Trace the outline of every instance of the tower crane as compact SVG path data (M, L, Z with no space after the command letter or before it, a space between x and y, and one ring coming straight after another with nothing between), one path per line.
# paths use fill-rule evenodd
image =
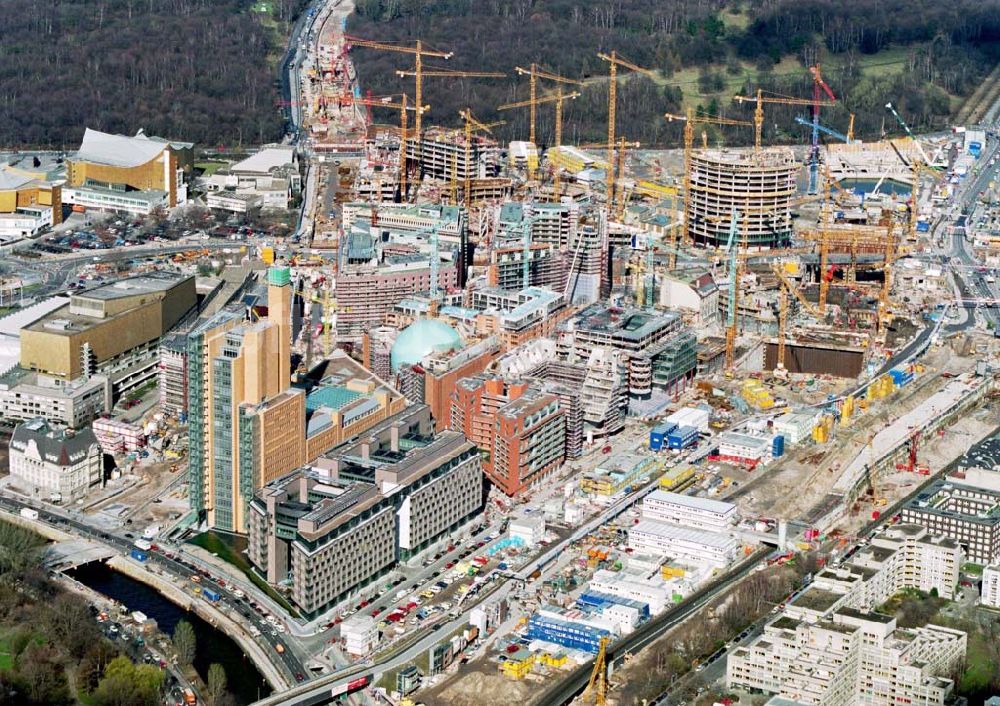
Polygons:
M909 138L914 142L919 152L924 163L929 166L931 163L926 154L922 146L910 129L907 124L897 111L891 102L887 102L885 106L892 114L896 120L904 130Z
M780 376L787 374L786 355L786 331L788 307L787 296L784 290L779 290L778 335L775 373Z
M575 99L581 95L577 92L563 94L560 90L555 94L537 98L533 96L529 100L506 103L497 107L497 111L502 111L525 107L529 107L531 113L530 142L537 147L535 140L535 110L538 105L554 102L556 111L555 124L555 144L559 145L561 141L562 104L564 100ZM534 178L534 169L529 166L529 180Z
M392 102L394 96L388 96L376 98L351 98L353 102L362 104L371 107L378 107L396 109L400 111L400 139L399 170L400 200L405 202L407 198L407 126L408 122L407 111L414 111L418 117L429 109L428 105L418 106L408 105L408 97L404 92L399 103Z
M607 676L607 649L610 639L606 636L600 638L599 650L595 658L591 675L584 693L585 698L589 698L592 695L595 700L595 706L607 706L607 700L608 683Z
M520 75L529 75L529 100L524 104L530 106L529 117L529 141L537 147L536 136L536 105L543 101L537 97L537 83L540 78L564 84L583 86L585 82L577 80L565 78L542 68L533 62L529 68L515 67L515 71Z
M755 130L755 150L760 151L762 143L762 132L764 117L763 104L804 105L808 106L816 104L813 100L774 95L764 95L762 89L757 89L756 98L738 95L734 97L735 101L741 104L745 102L755 101L756 105L753 122ZM831 106L835 104L830 101L820 101L824 105Z
M471 158L471 144L473 132L478 131L482 131L491 134L491 128L505 124L507 121L497 121L489 123L483 123L474 117L469 107L459 113L464 121L465 154L464 202L467 209L471 206L471 173L472 169Z
M731 215L727 246L727 252L730 258L729 265L729 308L727 318L725 346L725 372L731 375L735 365L735 348L738 318L736 309L739 301L739 290L738 281L740 277L740 271L738 254L740 245L737 241L739 226L739 213L734 209Z
M421 40L416 40L412 47L363 39L345 35L344 40L347 45L413 55L414 61L415 90L414 97L415 105L423 105L422 97L423 85L423 57L449 59L453 56L453 52L445 52L425 48ZM419 149L422 125L422 117L420 111L416 115L414 128L418 150Z
M741 120L735 120L719 117L695 115L694 110L688 107L686 115L679 115L665 112L664 117L671 122L679 120L685 122L684 131L684 226L690 240L691 185L692 156L694 137L694 124L709 124L743 126L750 126L754 123Z
M837 102L835 94L825 82L822 77L819 63L809 68L813 81L812 130L812 135L810 153L809 194L816 194L818 190L819 138L819 117L821 104L823 103L822 94L825 93L831 101Z
M640 67L618 55L614 50L610 54L598 53L599 58L609 63L608 133L607 138L607 155L608 169L606 177L606 184L609 213L614 209L614 186L615 182L614 155L614 148L616 137L616 108L618 67L653 77L654 73L647 69Z
M609 217L613 216L620 220L624 212L625 206L624 181L626 157L626 149L640 147L640 143L626 141L624 137L619 137L615 144L600 143L580 145L584 148L608 148L609 163L607 168L609 172L617 172L618 176L617 181L609 182L609 205L608 209ZM617 194L618 198L614 198L614 206L612 206L612 196ZM615 165L616 148L617 150L617 169Z
M850 144L854 141L852 136L846 135L824 125L817 123L816 127L820 132L843 142ZM795 120L798 124L812 128L814 122L796 115ZM849 132L853 133L853 129L849 128ZM851 116L853 126L853 113Z

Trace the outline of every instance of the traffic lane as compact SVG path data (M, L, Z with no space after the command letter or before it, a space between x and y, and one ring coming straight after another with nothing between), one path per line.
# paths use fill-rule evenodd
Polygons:
M109 545L127 555L135 545L132 541L108 532L96 529L77 520L54 513L42 507L37 509L40 518L52 525L66 525L98 542ZM175 576L183 581L190 580L190 571L198 569L167 558L158 552L151 552L147 554L160 564L175 569ZM283 644L285 651L281 656L282 660L290 669L290 674L294 675L296 670L301 670L301 664ZM0 496L0 504L17 511L22 507L31 507L5 496ZM214 583L213 587L232 602L238 600L230 592ZM280 641L262 630L262 637L273 647ZM261 619L256 626L269 625Z

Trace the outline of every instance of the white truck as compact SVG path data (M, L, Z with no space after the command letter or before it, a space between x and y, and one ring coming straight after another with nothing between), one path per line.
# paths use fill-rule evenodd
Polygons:
M32 520L37 520L39 516L38 511L30 508L21 508L21 509L19 514L23 517Z

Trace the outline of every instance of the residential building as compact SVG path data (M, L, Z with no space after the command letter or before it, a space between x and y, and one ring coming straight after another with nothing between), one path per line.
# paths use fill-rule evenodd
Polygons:
M471 308L476 311L475 322L477 333L497 335L502 350L507 351L535 339L553 335L558 325L572 314L572 308L568 307L563 296L552 289L532 286L511 292L497 287L485 287L472 290Z
M147 213L157 206L172 208L187 201L187 187L185 181L193 165L193 145L145 135L141 130L133 137L105 133L87 128L79 150L67 160L67 182L63 192L63 201L89 208L118 212Z
M1000 493L1000 437L994 436L982 440L970 447L964 455L959 459L955 473L949 477L948 481L965 486L970 486Z
M630 396L639 399L650 398L654 387L671 394L677 394L688 386L694 377L697 365L697 347L694 335L676 312L658 312L629 308L624 309L596 303L560 325L557 346L568 355L571 350L585 359L595 348L607 348L620 353L628 365L628 387Z
M498 377L481 375L458 381L451 397L451 428L460 431L480 448L483 454L483 469L490 481L507 495L514 496L525 490L528 486L560 467L565 459L565 419L556 396L542 392L538 387L524 382L510 382Z
M452 396L460 380L482 373L495 359L500 350L500 345L496 336L490 336L458 350L434 351L424 356L419 365L424 370L423 397L419 401L429 405L438 431L450 427Z
M249 557L256 569L272 583L291 580L291 600L303 613L311 617L320 614L391 571L398 563L418 554L479 513L483 502L482 473L479 452L460 434L448 430L434 437L428 409L424 407L390 419L357 441L328 455L309 470L300 470L259 490L250 505Z
M894 617L846 608L829 612L818 622L807 622L784 616L766 626L763 634L746 646L735 648L727 662L726 685L728 689L741 688L773 693L799 704L820 704L832 706L894 706L900 703L942 706L950 699L955 684L946 676L953 673L964 661L967 640L964 632L932 625L910 629L898 628Z
M901 515L904 522L918 524L933 533L949 537L960 545L969 561L984 565L995 563L1000 559L1000 490L992 490L943 480L933 483L902 508Z
M9 444L9 466L13 482L32 495L44 495L53 500L68 504L83 498L91 487L98 485L102 481L103 457L100 446L92 432L88 428L77 432L70 430L58 430L50 426L46 420L38 418L16 425Z
M694 529L655 520L644 519L628 528L628 546L637 552L669 557L696 563L707 563L721 567L727 565L736 558L741 544L734 536L725 533Z
M112 387L109 379L102 375L92 375L65 382L55 378L16 367L0 376L0 416L9 421L25 421L40 417L54 424L80 430L102 413L110 411L112 404Z
M680 494L663 490L657 490L643 498L642 514L644 518L681 526L718 532L725 532L734 528L738 518L737 507L732 503Z
M987 607L1000 609L1000 565L991 565L984 567L981 582L981 591L980 604Z
M225 310L199 325L188 335L189 461L189 495L191 506L214 528L232 532L246 532L246 504L261 485L300 466L305 460L305 392L290 389L291 302L292 292L289 267L278 264L268 269L268 318L245 323L242 312Z

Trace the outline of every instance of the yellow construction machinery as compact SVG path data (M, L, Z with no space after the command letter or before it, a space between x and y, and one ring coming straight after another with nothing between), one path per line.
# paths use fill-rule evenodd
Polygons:
M483 123L473 116L470 107L459 112L464 121L465 158L464 202L467 209L471 206L471 185L472 179L471 175L472 169L471 144L473 133L479 131L490 133L492 128L503 124L507 121L497 121L489 123Z
M429 109L428 105L420 106L408 105L408 97L404 92L399 103L392 102L395 96L387 96L376 98L351 98L353 102L372 107L379 107L399 110L400 116L399 182L400 200L404 202L407 200L407 155L408 111L414 111L418 117Z
M769 95L765 96L762 90L758 89L756 98L738 95L734 96L734 100L739 103L755 101L756 106L753 123L755 130L755 149L759 151L762 145L762 130L764 118L763 103L806 106L813 106L817 103L812 99L802 99L778 95ZM831 106L835 105L834 101L820 100L819 106Z
M607 156L608 168L606 178L606 184L609 214L614 210L614 187L615 183L614 152L616 137L616 108L618 67L652 77L656 75L650 70L640 67L618 55L614 50L610 54L598 53L599 58L609 63L608 133L607 138Z
M414 69L412 74L415 78L415 87L414 98L415 105L423 105L422 96L424 72L423 67L423 57L449 59L453 56L453 52L445 52L425 48L421 40L416 40L413 47L362 39L345 35L345 42L349 45L413 55L414 59ZM417 112L415 121L414 132L419 150L422 123L421 112Z
M694 124L708 124L742 126L751 126L752 122L710 116L696 115L692 109L688 108L686 115L680 115L669 113L664 114L668 121L684 121L684 217L685 233L689 233L690 223L690 208L691 164L694 136ZM707 135L702 139L707 141ZM687 234L684 241L688 240Z
M527 75L529 79L529 100L521 103L530 107L529 116L529 141L537 147L536 136L536 105L546 101L537 97L537 83L539 78L560 83L580 86L584 85L583 81L566 78L545 70L533 62L528 69L515 66L515 71L520 75ZM555 143L559 145L559 139Z
M560 146L562 134L562 104L564 100L570 100L579 97L581 93L575 92L564 94L560 90L555 94L538 98L534 97L528 100L509 103L498 106L497 110L502 111L526 107L530 108L531 115L530 122L530 142L538 149L535 140L535 110L538 105L555 102L555 146ZM529 179L534 179L534 170L529 167ZM558 170L556 170L556 178L558 178Z
M583 695L584 699L588 701L593 698L595 706L607 706L608 681L607 676L607 648L610 641L609 637L602 637L600 641L599 650L595 658L591 675Z

